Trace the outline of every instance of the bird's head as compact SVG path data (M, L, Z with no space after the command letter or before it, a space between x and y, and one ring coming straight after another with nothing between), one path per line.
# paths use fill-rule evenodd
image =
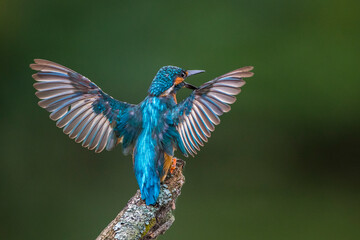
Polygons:
M181 68L174 66L163 66L157 73L155 77L152 82L148 91L151 96L166 96L172 92L184 87L192 89L196 89L196 87L192 85L185 82L184 80L189 76L204 72L203 70L185 70Z

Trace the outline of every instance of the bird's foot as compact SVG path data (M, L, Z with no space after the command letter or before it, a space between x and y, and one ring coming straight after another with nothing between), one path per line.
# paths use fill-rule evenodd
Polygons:
M170 170L171 175L176 168L177 158L173 157L175 158L172 158L172 164Z

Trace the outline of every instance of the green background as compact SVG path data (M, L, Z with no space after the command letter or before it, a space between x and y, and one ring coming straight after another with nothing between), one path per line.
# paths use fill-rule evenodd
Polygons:
M185 174L187 180L177 204L175 223L162 239L342 239L360 239L360 94L360 2L348 0L310 1L279 0L271 1L98 1L0 0L0 46L1 98L0 129L1 133L0 192L0 239L94 239L122 208L137 189L130 157L123 157L120 146L111 152L96 154L83 148L70 139L49 119L46 111L37 106L29 65L33 58L43 58L58 62L83 74L95 82L107 93L120 100L136 104L142 100L155 73L163 65L176 65L189 69L206 69L206 73L188 80L197 86L215 77L242 66L254 65L255 77L248 79L231 112L221 117L222 122L197 157L187 159ZM183 97L190 92L184 89Z

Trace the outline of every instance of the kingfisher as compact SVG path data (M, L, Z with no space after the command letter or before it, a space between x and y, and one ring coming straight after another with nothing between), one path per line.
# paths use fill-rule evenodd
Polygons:
M156 204L160 191L160 185L165 179L169 172L172 173L176 166L176 158L173 151L178 150L185 156L196 154L208 139L215 128L220 122L219 116L226 112L230 111L230 105L236 101L235 95L239 94L245 82L242 78L253 77L252 66L243 67L220 76L197 87L184 81L190 76L204 72L203 70L187 70L174 66L163 66L156 74L143 101L138 104L132 104L117 100L104 92L94 83L84 76L68 68L54 62L42 59L35 59L30 68L38 72L32 75L35 81L33 85L36 90L36 96L40 99L38 105L50 112L50 119L56 121L56 126L63 129L64 133L84 147L99 153L105 149L109 151L121 143L124 155L132 154L133 165L136 179L140 189L141 197L148 206ZM191 94L178 104L176 96L177 92L185 87L192 90Z

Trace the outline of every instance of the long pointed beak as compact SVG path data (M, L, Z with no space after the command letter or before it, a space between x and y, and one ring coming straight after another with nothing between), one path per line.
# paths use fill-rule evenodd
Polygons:
M186 82L184 82L184 87L190 89L195 90L199 88L195 86Z
M188 70L187 73L187 77L197 74L205 72L205 70Z
M203 70L187 70L187 77L201 73L206 72ZM199 88L195 86L184 81L184 87L189 89L194 90L198 89Z

